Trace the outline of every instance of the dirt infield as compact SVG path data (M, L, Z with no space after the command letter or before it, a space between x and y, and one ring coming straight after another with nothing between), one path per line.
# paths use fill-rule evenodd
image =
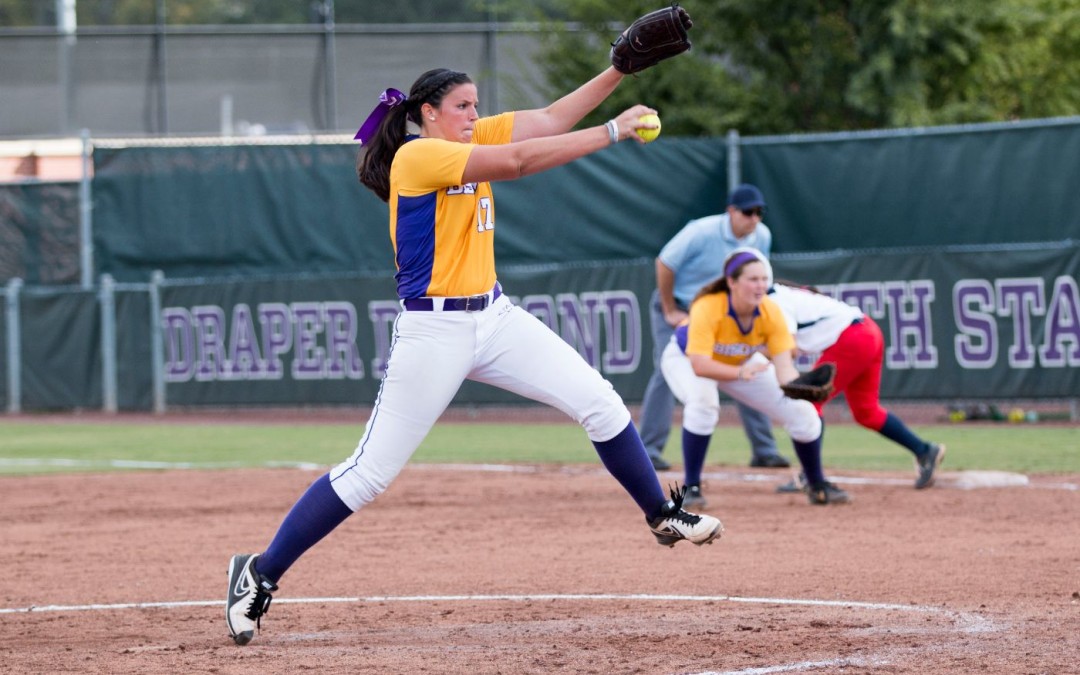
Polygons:
M287 575L253 644L234 647L222 618L229 555L263 548L292 502L320 472L285 469L147 472L0 478L3 517L0 527L0 672L27 673L702 673L707 672L1078 673L1080 621L1080 476L1032 477L1028 486L963 490L948 471L937 489L916 493L907 475L839 475L856 500L849 506L811 507L803 497L774 493L785 474L707 466L709 510L723 519L728 531L716 546L657 547L632 502L610 477L594 466L449 467L413 465L383 496L310 551Z

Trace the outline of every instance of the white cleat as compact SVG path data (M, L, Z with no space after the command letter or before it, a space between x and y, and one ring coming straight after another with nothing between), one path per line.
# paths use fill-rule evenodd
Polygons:
M647 522L658 543L670 547L683 540L689 541L697 545L709 544L723 535L724 528L720 520L711 516L690 513L682 509L682 503L687 489L685 485L681 490L671 490L672 500L665 504L659 516Z
M257 573L253 567L258 555L241 554L231 557L229 569L229 583L226 607L226 618L230 634L237 645L245 645L249 643L260 626L261 616L267 612L272 598L271 593L277 590L277 586Z

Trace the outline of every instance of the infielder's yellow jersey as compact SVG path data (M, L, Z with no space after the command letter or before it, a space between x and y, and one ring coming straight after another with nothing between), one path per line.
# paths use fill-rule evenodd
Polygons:
M795 348L795 342L780 307L768 297L763 298L750 325L741 327L730 306L728 292L721 292L703 296L692 303L690 310L685 340L681 345L686 353L711 356L713 360L735 366L740 365L755 352L762 352L769 357Z
M413 137L399 148L391 165L389 190L390 236L394 247L398 296L403 299L431 296L470 296L490 292L496 281L493 244L495 215L490 183L485 182L461 184L462 173L475 145L494 145L510 143L515 114L510 112L478 120L475 124L471 144L428 138Z

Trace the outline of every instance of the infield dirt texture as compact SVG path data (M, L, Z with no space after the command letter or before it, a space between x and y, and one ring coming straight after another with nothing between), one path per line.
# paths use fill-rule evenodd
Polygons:
M725 537L713 546L658 547L632 501L599 466L483 467L410 465L383 496L310 551L286 576L254 642L245 648L232 645L222 615L229 555L260 550L318 471L283 469L136 472L0 478L3 510L0 537L0 671L15 673L783 673L1080 673L1080 475L1032 476L1026 486L962 489L945 466L939 488L914 492L909 474L836 474L856 500L849 506L813 507L801 496L774 493L783 473L707 466L708 508L727 525Z

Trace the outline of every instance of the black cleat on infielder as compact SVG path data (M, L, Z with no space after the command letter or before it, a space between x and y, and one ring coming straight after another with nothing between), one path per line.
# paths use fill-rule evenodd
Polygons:
M917 474L917 478L914 484L915 489L924 489L932 486L935 481L934 472L940 465L945 455L946 449L944 444L936 443L932 443L925 454L916 458L915 463Z
M686 487L682 506L695 509L702 509L706 507L708 502L703 495L700 485L687 485Z
M816 505L839 504L846 504L852 502L851 498L847 493L831 482L825 481L818 483L810 483L805 486L805 490L810 503Z
M697 545L710 544L724 533L723 526L720 520L712 516L689 513L681 508L687 489L687 487L671 489L671 500L663 506L660 515L653 519L646 520L659 545L673 547L678 541L687 540Z
M261 623L261 616L267 612L272 599L271 593L277 590L277 586L254 570L254 564L259 555L247 554L240 554L232 556L229 567L229 583L226 607L226 618L230 634L237 645L245 645L250 642Z

